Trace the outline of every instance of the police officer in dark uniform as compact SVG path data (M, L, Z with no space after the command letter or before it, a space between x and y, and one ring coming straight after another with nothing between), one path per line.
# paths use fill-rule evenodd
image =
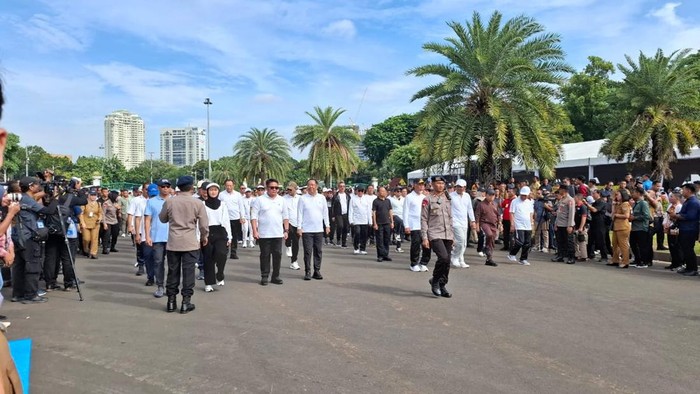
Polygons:
M433 176L432 181L433 188L430 195L423 200L421 215L421 232L423 247L430 248L438 256L433 273L433 277L429 280L432 292L435 296L449 298L453 295L445 288L448 281L452 248L454 240L451 212L451 198L445 189L446 181L442 176Z

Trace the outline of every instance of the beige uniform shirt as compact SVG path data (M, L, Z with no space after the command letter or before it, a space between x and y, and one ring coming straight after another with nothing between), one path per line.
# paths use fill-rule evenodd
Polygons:
M438 194L440 195L431 194L423 200L421 214L421 231L422 239L431 241L437 239L450 240L454 240L454 235L452 227L451 206L451 202L445 194Z
M208 219L204 205L201 200L193 198L191 193L182 193L174 197L168 199L167 198L159 215L160 222L169 223L169 229L167 245L167 250L171 251L180 252L192 251L200 249L200 242L206 239L209 234ZM198 240L196 230L198 226L200 238Z

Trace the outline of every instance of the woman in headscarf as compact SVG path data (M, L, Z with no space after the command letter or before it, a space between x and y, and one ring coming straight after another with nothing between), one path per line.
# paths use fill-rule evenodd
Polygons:
M219 185L215 183L210 183L205 186L206 188L207 197L204 202L209 223L209 233L208 242L204 249L204 269L205 291L210 292L214 291L213 285L224 286L224 271L227 258L228 249L232 240L232 235L227 206L218 198L220 189Z
M103 224L104 232L102 240L102 254L108 255L111 252L118 252L115 248L119 234L120 224L119 226L120 209L121 207L118 201L119 195L117 191L110 191L106 200L102 204L104 217Z
M628 191L623 189L616 191L613 204L613 238L612 242L613 250L612 262L606 265L619 267L625 269L629 267L630 253L630 238L631 226L629 219L631 211L631 207L629 201L630 197Z
M98 244L99 232L100 226L103 220L103 211L97 199L97 192L94 190L90 190L87 205L82 206L82 211L79 217L81 231L83 239L83 249L85 256L88 256L92 259L97 259Z

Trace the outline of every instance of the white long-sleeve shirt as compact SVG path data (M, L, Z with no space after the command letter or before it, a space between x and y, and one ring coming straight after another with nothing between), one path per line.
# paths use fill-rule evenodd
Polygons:
M226 203L230 220L238 220L245 217L244 215L245 211L244 200L245 198L238 192L234 190L230 194L225 190L220 192L219 197L220 200Z
M257 221L258 234L260 238L284 238L284 220L289 220L287 206L283 197L277 196L273 199L266 194L257 198L252 202L251 213L251 220Z
M285 205L288 212L287 214L288 216L290 226L298 227L298 221L297 217L298 213L298 207L300 196L295 194L294 196L288 195L284 196Z
M404 201L403 214L403 218L404 226L412 231L416 231L421 229L421 217L422 205L425 195L421 193L411 192L406 197Z
M475 221L475 219L471 196L465 192L461 196L456 192L450 193L451 201L451 210L454 227L468 227L470 221Z
M370 199L365 196L360 197L358 196L353 196L350 202L349 211L348 215L350 223L356 225L363 225L372 223L372 204Z
M298 205L297 215L298 225L298 229L308 233L315 233L324 232L324 225L329 228L330 224L327 202L325 197L322 194L318 193L315 195L305 194L301 196Z
M403 217L403 207L405 198L401 196L397 197L389 197L389 199L392 205L392 211L394 216L397 216L401 218Z
M251 202L253 201L253 197L249 198L244 197L242 200L243 200L244 210L244 214L242 215L246 220L250 220L251 216Z
M228 210L225 203L223 201L220 207L215 210L211 209L205 205L205 209L208 219L209 228L210 227L219 225L224 227L227 233L227 239L232 241L232 233L230 224L230 220L228 214Z

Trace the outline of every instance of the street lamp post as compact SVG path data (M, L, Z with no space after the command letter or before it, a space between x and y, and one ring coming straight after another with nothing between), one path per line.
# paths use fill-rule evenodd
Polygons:
M150 183L153 183L153 158L154 152L149 152L150 160Z
M207 149L208 171L208 177L211 178L211 174L212 170L211 165L210 142L211 138L210 125L210 117L209 106L213 104L213 102L209 99L211 98L206 98L204 102L206 106L207 110Z
M27 147L25 149L25 177L28 177L29 161L29 145L27 145Z
M103 154L103 158L101 168L101 176L104 177L104 170L106 159L106 154L107 153ZM105 147L102 143L99 147L100 150L105 150Z

